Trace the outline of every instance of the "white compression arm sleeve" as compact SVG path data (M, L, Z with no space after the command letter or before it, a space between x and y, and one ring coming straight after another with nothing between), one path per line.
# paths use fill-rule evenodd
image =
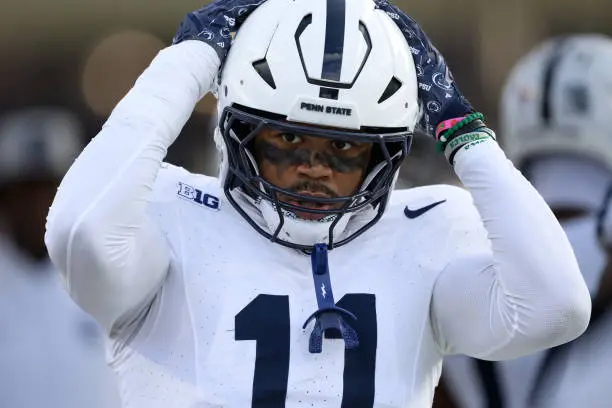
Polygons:
M64 177L49 213L45 240L52 260L64 276L70 294L81 307L95 317L108 330L124 315L138 306L157 291L168 270L170 259L169 249L161 233L146 214L153 186L168 148L173 143L191 114L195 105L210 89L220 64L218 56L210 46L198 41L187 41L162 50L142 74L128 94L120 101L99 133L87 146Z
M471 194L477 211L467 217L472 219L452 232L452 239L460 246L468 247L473 228L481 217L491 247L490 251L473 251L449 263L436 282L432 303L432 317L441 347L445 353L453 354L457 353L492 360L513 358L567 342L579 336L586 328L590 315L590 297L569 242L555 217L539 194L515 168L495 142L489 141L458 153L455 162L455 172ZM483 235L481 226L479 232L472 235Z

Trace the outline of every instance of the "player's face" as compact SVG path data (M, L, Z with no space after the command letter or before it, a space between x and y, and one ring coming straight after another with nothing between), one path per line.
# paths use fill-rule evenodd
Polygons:
M279 187L301 195L316 197L332 198L354 195L362 182L371 157L372 144L310 136L302 134L286 133L271 129L265 129L254 138L253 152L262 177L269 182ZM303 201L299 202L286 196L278 196L280 201L307 208L326 209L340 209L341 204L334 205ZM304 219L320 219L324 215L307 213L296 214Z

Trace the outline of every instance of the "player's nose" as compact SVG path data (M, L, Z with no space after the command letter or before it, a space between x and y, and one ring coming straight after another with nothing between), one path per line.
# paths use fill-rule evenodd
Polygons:
M302 162L297 166L297 170L299 174L315 179L326 178L331 177L333 171L331 167L327 161L322 153L318 151L312 151L308 159Z

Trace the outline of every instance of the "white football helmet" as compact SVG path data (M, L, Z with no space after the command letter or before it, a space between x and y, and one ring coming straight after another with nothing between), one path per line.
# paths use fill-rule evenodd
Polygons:
M40 107L32 107L27 109L11 111L0 117L0 185L24 181L61 179L81 150L84 138L82 125L75 114L62 108Z
M220 117L215 139L222 155L220 175L228 200L258 232L275 242L297 249L311 249L315 243L327 243L330 248L349 242L377 222L384 212L401 163L407 154L420 111L418 102L416 73L410 49L397 26L383 11L376 9L373 0L269 0L253 12L239 29L223 66L216 89ZM367 175L357 193L346 197L313 199L278 187L261 178L250 150L251 141L263 127L313 136L372 142L374 148ZM304 201L318 201L322 204L342 203L342 209L311 209L278 201L278 193ZM295 212L325 214L321 221L299 219Z
M612 117L612 39L604 35L581 34L556 38L546 41L524 56L516 65L509 76L502 93L500 117L501 140L508 156L519 168L524 169L530 159L553 154L566 154L597 161L612 171L612 132L609 128L609 121Z

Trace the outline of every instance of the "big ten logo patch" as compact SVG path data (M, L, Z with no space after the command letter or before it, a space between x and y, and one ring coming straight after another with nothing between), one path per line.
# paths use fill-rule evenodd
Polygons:
M191 202L204 207L214 210L219 210L220 206L220 201L218 197L205 193L201 190L193 187L189 185L178 182L178 196Z

